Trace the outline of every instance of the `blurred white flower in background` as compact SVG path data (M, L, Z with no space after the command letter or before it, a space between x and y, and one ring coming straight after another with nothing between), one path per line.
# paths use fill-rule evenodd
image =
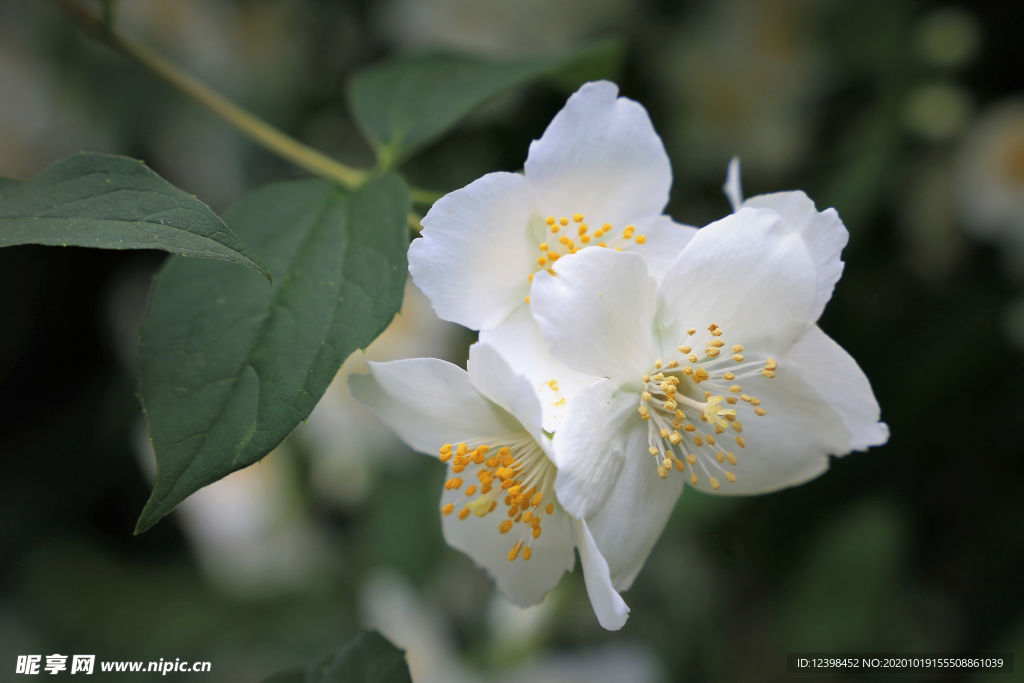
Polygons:
M576 44L596 36L600 31L619 27L630 9L629 0L512 0L391 0L383 4L378 17L383 29L400 48L411 49L440 48L505 58L541 56L562 53Z
M702 4L696 16L687 18L657 40L660 47L654 54L659 68L650 70L670 99L673 109L682 113L677 119L677 157L685 160L686 167L717 174L724 159L740 153L747 171L756 174L784 171L804 156L815 121L813 117L814 94L820 92L825 71L813 24L816 5L809 2L769 0L732 0Z
M657 654L641 644L617 642L603 647L568 653L546 653L538 646L538 632L543 633L552 615L552 594L540 605L524 609L519 608L496 596L491 606L488 627L489 652L503 661L493 663L493 670L472 669L460 660L447 616L443 611L421 599L412 585L398 573L382 571L370 577L360 592L362 617L365 627L377 629L397 646L405 650L413 680L417 683L513 683L521 681L540 683L658 683L665 679ZM541 653L518 664L508 665L504 655L527 650Z
M364 498L373 483L376 456L386 455L391 458L407 453L407 447L366 408L351 396L347 383L349 374L365 374L368 370L367 361L381 361L420 357L432 357L455 361L460 359L453 354L464 353L457 343L464 332L459 326L438 319L426 298L409 279L406 287L402 310L387 329L364 352L356 351L346 360L334 381L308 419L308 423L300 427L292 437L312 451L312 481L319 495L344 505L356 504Z
M956 198L960 214L966 228L978 238L1003 246L1010 272L1024 278L1024 97L1014 97L993 104L980 115L966 134L958 153L955 170Z

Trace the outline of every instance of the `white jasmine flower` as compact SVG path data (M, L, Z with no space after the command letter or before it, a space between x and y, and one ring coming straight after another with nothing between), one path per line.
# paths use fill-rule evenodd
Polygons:
M668 157L642 105L618 96L618 88L609 81L585 84L555 117L540 140L531 143L524 174L493 172L436 202L422 221L422 238L413 241L409 253L410 271L418 287L427 295L440 318L482 331L481 340L497 348L529 381L545 400L544 429L554 431L567 398L596 379L559 366L548 354L527 307L533 276L548 271L559 258L596 245L643 254L655 276L663 274L696 230L675 223L661 212L667 204L672 178ZM507 322L511 327L495 330Z
M783 193L748 200L739 211L699 231L658 285L638 255L590 249L557 262L556 277L544 272L535 279L531 307L554 357L577 370L605 377L570 400L564 422L554 438L559 475L555 490L569 514L586 519L618 590L628 588L644 563L686 481L707 492L756 494L794 485L817 476L828 467L828 457L884 443L889 437L868 381L853 359L815 325L841 273L840 251L846 232L834 211L818 213L803 193Z
M541 430L541 405L526 379L517 375L492 347L476 343L470 350L468 372L438 359L415 359L369 364L370 374L349 376L352 395L369 408L412 448L423 453L437 453L440 461L448 463L449 477L444 486L441 505L443 531L446 541L489 571L505 596L520 607L537 604L575 564L574 548L579 548L587 589L600 623L607 629L622 628L629 610L612 587L608 566L596 547L585 521L568 517L555 494L556 471L550 437Z

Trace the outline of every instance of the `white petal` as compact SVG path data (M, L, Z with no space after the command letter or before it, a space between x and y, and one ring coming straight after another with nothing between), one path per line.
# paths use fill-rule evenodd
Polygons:
M535 269L535 247L531 247L531 221L542 223L540 215L535 213L533 193L529 181L516 173L491 173L440 199L422 220L422 236L411 243L409 251L409 269L416 284L426 295L440 318L461 324L472 329L489 329L497 326L517 307L522 304L529 291L528 275Z
M496 349L516 373L525 375L541 402L543 429L548 432L555 432L562 420L565 407L570 399L579 391L597 381L598 377L578 372L557 361L551 354L531 313L529 305L517 309L499 328L480 332L480 341Z
M601 552L609 566L614 587L620 592L629 589L661 534L682 490L685 474L672 470L664 481L657 475L657 459L648 453L647 423L639 419L633 423L627 443L624 463L610 494L596 514L588 517L587 522Z
M623 468L630 432L638 423L645 424L638 412L639 394L619 390L611 380L602 380L580 392L569 404L564 422L555 435L554 443L558 473L555 484L558 499L572 517L587 518L599 511L612 492Z
M555 266L556 277L542 271L535 276L530 296L532 312L554 357L575 370L597 376L636 382L651 365L657 354L653 331L656 284L649 275L644 259L636 254L594 247L560 259Z
M544 517L543 532L539 538L533 540L526 524L516 524L510 532L501 535L498 528L501 522L507 519L500 504L495 512L480 518L472 514L463 520L458 519L457 513L470 500L460 491L443 491L442 504L451 503L455 505L455 512L442 517L443 534L448 544L470 556L478 566L484 567L494 579L503 595L515 604L525 607L539 603L546 593L556 586L564 572L572 570L575 562L573 538L568 515L556 504L553 515ZM526 562L521 555L511 563L507 558L510 550L520 538L531 543L532 557ZM454 475L449 467L449 477Z
M516 374L506 361L495 348L484 343L476 343L470 347L467 368L470 381L480 393L515 417L527 432L545 449L549 457L553 458L553 449L550 438L543 434L541 404L528 379L520 374Z
M619 630L626 623L630 610L617 591L613 588L608 565L602 556L585 522L577 519L571 520L576 545L579 552L588 594L600 625L608 630Z
M814 202L801 191L791 191L755 196L743 202L745 207L770 209L778 213L804 240L817 270L817 286L816 305L811 319L817 320L831 297L835 285L842 275L844 264L841 260L841 252L848 242L849 234L834 208L830 208L822 212L817 211Z
M724 330L723 342L747 346L748 355L758 353L774 356L782 355L813 322L811 317L815 299L815 268L802 239L773 211L744 208L738 212L699 230L662 281L658 293L658 321L666 357L680 344L700 349L711 337L707 327L714 322ZM687 339L687 328L697 329L696 337Z
M634 221L636 235L643 235L645 239L644 244L638 244L635 240L630 240L621 245L624 251L631 251L643 255L647 262L650 275L657 281L661 280L671 265L697 232L697 228L674 222L669 216L655 216Z
M741 165L739 156L734 156L731 160L728 167L727 176L723 189L732 207L734 212L738 211L743 204L743 198L741 178Z
M350 375L348 381L352 396L369 408L404 441L415 450L434 455L442 445L484 436L499 436L519 432L523 429L511 415L482 396L472 385L466 372L454 365L442 360L421 358L381 363L368 362L370 375Z
M887 425L879 421L880 409L867 377L852 357L817 326L813 326L794 346L783 360L784 367L791 368L813 389L820 399L829 403L841 416L850 434L850 439L845 448L831 454L842 455L851 450L864 451L870 447L883 444L888 440L889 432Z
M618 229L642 217L661 214L668 201L672 177L668 156L643 107L632 100L617 97L619 88L610 82L587 83L569 99L563 110L556 115L542 137L531 144L525 167L526 176L536 188L546 215L565 216L582 213L589 224L595 227L608 222Z

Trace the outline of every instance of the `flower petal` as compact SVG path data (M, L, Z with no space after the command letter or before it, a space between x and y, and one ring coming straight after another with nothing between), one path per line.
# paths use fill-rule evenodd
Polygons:
M636 220L633 224L637 235L643 235L645 239L642 245L632 241L626 242L622 247L624 251L630 251L641 254L647 262L649 273L656 281L660 281L682 251L697 232L697 228L675 222L669 217L663 215Z
M731 205L734 212L738 211L743 204L743 198L741 178L741 165L739 156L734 156L730 161L728 168L726 181L723 186L723 190L727 197Z
M550 438L543 433L541 404L528 379L520 374L516 374L509 364L495 348L483 342L479 342L470 346L467 367L470 381L481 394L504 409L519 421L525 429L544 449L548 456L553 459L553 449Z
M515 372L525 375L541 403L543 429L548 432L555 432L562 420L565 407L570 399L579 391L597 381L598 377L578 372L557 361L550 353L528 306L517 309L499 328L480 332L480 342L492 346L505 359Z
M660 215L668 201L672 178L668 156L643 106L631 100L618 97L617 85L607 82L587 83L570 97L565 107L556 115L541 138L531 144L525 167L526 176L536 188L546 215L565 216L581 213L594 226L611 223L617 230L642 217Z
M560 259L555 269L556 277L542 271L535 276L530 296L532 312L554 357L575 370L597 376L639 383L639 379L657 355L653 331L656 284L650 277L644 260L641 255L594 247Z
M517 307L521 305L529 291L528 276L534 269L531 258L535 254L530 246L531 221L542 221L534 209L534 197L529 181L516 173L491 173L437 201L422 220L422 236L411 243L409 251L409 268L415 283L426 295L440 318L461 324L472 329L489 329L497 326Z
M816 303L812 319L817 320L831 297L835 285L841 277L844 267L841 254L849 239L849 235L837 212L831 208L818 212L813 201L803 191L791 191L755 196L742 203L744 207L771 209L780 215L804 240L816 268L817 278Z
M473 387L466 372L451 363L436 359L421 358L380 363L368 362L370 375L350 375L348 381L352 396L369 408L404 441L415 450L429 454L436 454L441 445L483 436L499 436L519 432L523 429L510 414L485 398Z
M557 585L563 573L572 570L575 562L573 537L568 516L557 504L553 514L545 517L540 538L532 539L527 523L516 524L507 534L499 534L499 524L508 518L502 514L492 513L480 518L470 513L465 519L459 519L456 511L442 518L442 526L445 539L449 545L465 553L492 576L503 595L515 604L525 607L539 603L546 593ZM442 504L453 503L457 512L470 501L461 490L443 491ZM508 553L520 538L530 543L532 558L526 562L521 554L513 561L508 561ZM449 468L449 478L454 472Z
M600 509L593 515L587 517L587 522L601 552L608 564L615 589L621 592L629 589L662 532L683 488L684 474L673 470L664 481L657 474L656 459L648 453L647 424L637 415L637 419L631 426L626 448L625 459L614 486Z
M699 230L664 278L658 290L658 322L666 356L671 355L677 345L685 343L694 348L701 348L711 337L707 329L713 322L725 332L724 341L743 344L751 354L782 355L812 323L812 312L815 301L815 268L802 239L774 211L744 208ZM688 328L697 329L696 337L687 339Z
M598 549L585 521L576 519L571 520L573 534L583 568L587 591L596 615L601 626L608 630L619 630L626 623L630 610L617 591L613 588L608 565Z
M629 434L637 422L644 424L637 411L639 396L631 392L619 390L611 380L602 380L580 392L569 404L563 424L555 435L555 462L559 469L555 484L558 499L572 517L587 518L599 511L614 488L623 468L624 460L630 455L627 450Z
M832 455L843 455L852 450L863 451L872 446L884 444L890 438L887 425L879 421L880 409L867 377L852 357L817 326L813 326L794 346L780 364L785 368L792 368L815 392L820 399L829 403L841 416L850 434L849 443Z

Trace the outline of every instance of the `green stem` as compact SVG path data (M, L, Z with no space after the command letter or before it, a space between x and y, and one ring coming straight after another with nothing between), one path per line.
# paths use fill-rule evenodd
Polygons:
M86 28L93 32L109 45L136 61L193 99L224 119L236 129L264 147L311 173L336 181L349 188L356 188L365 181L369 174L365 171L351 168L293 139L254 115L238 106L181 70L172 63L143 45L122 36L80 7L72 0L53 0L71 14Z
M415 204L430 206L444 196L444 193L420 188L410 188L410 193L412 201Z

